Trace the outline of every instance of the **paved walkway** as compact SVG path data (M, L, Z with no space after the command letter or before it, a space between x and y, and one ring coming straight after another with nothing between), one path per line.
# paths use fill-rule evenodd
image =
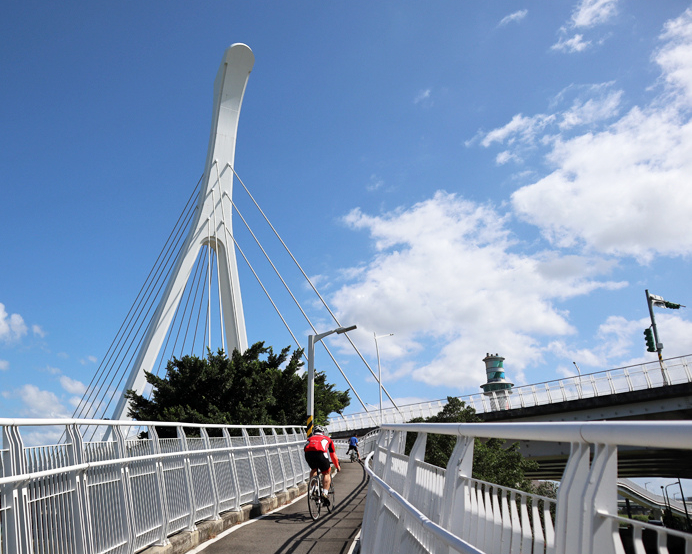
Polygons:
M329 514L323 509L320 518L314 523L309 514L306 497L302 497L293 504L253 522L236 529L228 535L199 551L203 554L347 554L350 550L353 542L361 527L367 489L367 478L364 470L359 464L346 461L342 465L342 470L333 480L335 486L336 508Z

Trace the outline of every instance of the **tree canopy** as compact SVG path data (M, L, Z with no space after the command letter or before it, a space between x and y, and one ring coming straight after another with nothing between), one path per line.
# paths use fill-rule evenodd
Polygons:
M504 446L505 441L501 439L489 439L484 442L475 438L472 477L506 487L513 488L530 492L534 492L531 482L525 476L526 471L537 467L536 462L524 458L518 450L518 443L514 443L507 447ZM481 421L474 409L455 397L448 397L447 402L442 411L436 415L426 418L416 418L410 422L452 423L473 423ZM426 443L425 461L440 467L446 467L456 442L456 436L429 434ZM407 453L412 448L416 435L407 437Z
M290 347L286 347L278 354L259 341L242 353L235 349L229 358L221 348L215 353L209 351L206 359L195 356L175 357L168 362L165 377L160 377L145 371L146 380L153 388L150 400L129 389L125 395L130 401L129 416L138 421L175 421L180 422L255 425L305 425L307 410L307 372L300 374L302 350L295 350L289 357ZM335 390L335 385L327 383L325 373L315 371L315 420L317 424L326 424L330 413L341 411L350 404L349 392Z

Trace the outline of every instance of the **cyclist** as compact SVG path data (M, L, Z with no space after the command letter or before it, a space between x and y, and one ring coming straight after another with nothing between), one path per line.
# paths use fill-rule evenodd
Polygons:
M328 492L331 484L330 459L338 471L340 471L340 467L333 442L329 437L327 433L322 427L316 426L304 449L305 459L311 469L310 478L317 474L318 468L323 474L323 490L324 500L328 503Z
M346 454L348 455L351 451L355 451L358 458L358 461L360 461L360 457L358 447L359 442L358 439L357 434L353 433L355 434L349 439L349 446Z

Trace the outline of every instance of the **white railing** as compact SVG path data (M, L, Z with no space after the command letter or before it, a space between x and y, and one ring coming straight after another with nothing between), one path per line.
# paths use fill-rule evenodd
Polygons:
M193 530L198 521L218 518L219 514L296 486L310 475L302 451L306 438L303 427L194 425L190 424L77 420L0 420L2 431L2 475L0 479L0 501L2 554L131 554L153 544L166 545L168 536L182 530ZM65 437L62 442L45 446L25 446L22 431L27 435L37 431ZM107 440L83 440L86 436L111 437ZM146 432L146 438L127 437L140 431ZM172 438L159 438L160 433Z
M617 510L617 449L619 445L692 450L692 422L502 423L458 424L388 424L381 428L375 450L366 464L366 469L371 477L363 521L361 547L362 554L419 553L469 553L624 554L619 527L627 524L632 535L635 554L645 554L642 538L644 531L656 533L660 552L668 552L666 545L672 540L681 542L686 552L692 552L692 535L620 517ZM539 441L571 442L571 452L559 485L557 500L501 487L472 478L474 441L476 437ZM457 436L457 442L445 470L423 462L427 435L432 433ZM410 455L403 454L407 431L418 433Z
M537 384L515 387L509 395L501 391L494 391L488 395L482 393L458 397L468 405L473 407L478 414L508 409L523 408L647 389L692 382L692 371L689 356L665 360L663 366L658 361L561 379ZM357 413L331 419L328 428L331 433L349 430L365 429L391 423L402 423L415 418L426 418L438 414L446 404L446 400L438 400L428 402L399 406L398 410L392 407L383 410L381 416L378 410Z
M379 434L378 431L372 431L363 437L359 437L359 443L358 448L361 459L364 460L368 454L374 451ZM337 457L341 460L347 459L347 454L349 441L345 439L336 439L333 441L335 445Z

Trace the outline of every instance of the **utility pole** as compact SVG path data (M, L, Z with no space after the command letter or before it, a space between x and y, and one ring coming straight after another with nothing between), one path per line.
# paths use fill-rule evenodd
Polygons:
M654 343L654 347L657 354L662 373L663 383L664 385L668 385L669 383L662 357L663 344L659 340L658 333L653 308L653 302L654 300L647 289L645 290L651 323L651 328L653 332ZM644 335L648 337L646 330ZM651 348L649 345L649 351Z
M647 328L644 332L647 344L647 350L653 352L657 352L659 362L663 378L663 384L668 385L670 384L662 356L663 345L659 338L653 308L654 306L672 309L678 309L685 306L664 300L661 296L650 294L647 288L645 291L651 322L651 329ZM650 335L653 331L653 337Z

